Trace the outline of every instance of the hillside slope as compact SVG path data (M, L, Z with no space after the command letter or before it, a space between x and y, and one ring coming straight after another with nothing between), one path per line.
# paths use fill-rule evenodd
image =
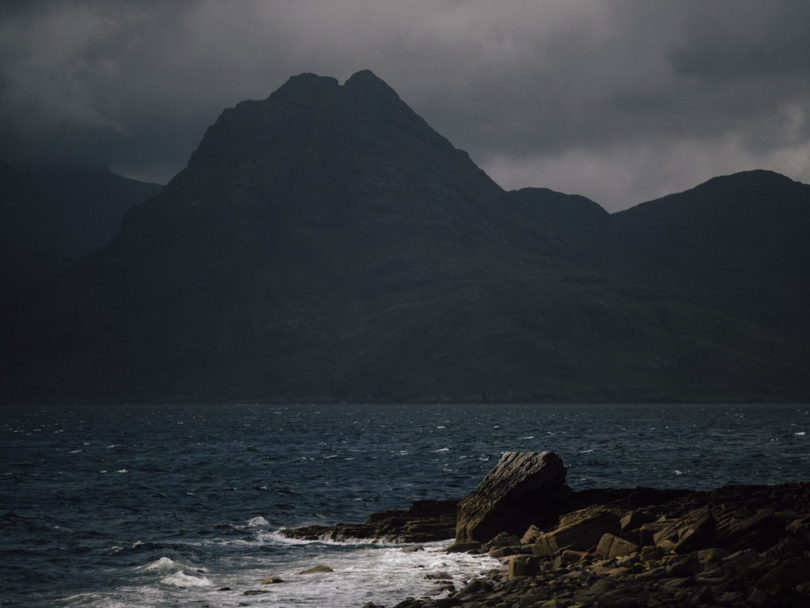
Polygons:
M646 238L659 214L632 225L635 215L610 216L590 200L537 188L505 193L462 152L428 126L384 82L366 70L339 84L335 79L306 74L295 77L265 100L243 102L225 111L208 130L187 165L156 197L131 209L112 243L37 290L6 303L2 316L0 363L10 372L0 379L0 397L6 401L79 399L202 400L260 399L283 400L732 400L809 398L808 347L783 332L780 323L722 305L724 284L709 298L696 297L703 284L663 253L670 250L664 239ZM802 264L785 267L784 281L797 280ZM698 210L688 225L698 226L704 220ZM639 262L660 254L661 264ZM721 213L736 216L735 204Z

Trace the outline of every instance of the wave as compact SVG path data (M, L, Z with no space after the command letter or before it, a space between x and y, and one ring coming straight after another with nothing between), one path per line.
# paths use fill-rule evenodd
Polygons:
M161 584L182 588L189 588L210 587L214 585L212 581L206 577L202 576L195 576L189 575L182 571L179 571L160 580Z
M269 522L265 518L261 516L256 516L247 521L246 527L262 527L269 526Z
M169 571L184 568L188 568L188 566L184 564L175 561L165 556L138 568L139 570L148 571Z

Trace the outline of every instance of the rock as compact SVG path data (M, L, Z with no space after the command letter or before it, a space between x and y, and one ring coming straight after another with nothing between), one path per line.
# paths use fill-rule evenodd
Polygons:
M472 541L487 542L500 532L521 535L533 524L541 528L555 521L560 504L570 491L565 484L566 471L561 459L551 451L541 453L525 452L505 452L495 467L485 477L476 490L464 498L458 505L456 528L456 542L467 542Z
M667 525L663 522L650 522L642 525L637 531L638 544L641 546L655 545L655 535Z
M657 547L653 546L645 546L640 548L640 559L645 562L654 561L660 558L662 554Z
M810 515L792 521L786 528L787 531L797 536L803 537L805 540L810 541Z
M615 513L603 508L587 508L567 515L560 520L560 526L551 532L538 537L533 546L532 550L536 555L551 556L563 549L585 550L594 549L604 533L619 533L619 519Z
M540 565L540 560L538 557L529 555L520 555L511 560L509 564L509 578L514 579L518 577L535 575L539 571Z
M276 577L267 577L261 581L262 586L263 585L274 584L279 584L284 582L282 578Z
M702 547L715 532L715 521L707 506L691 510L679 518L656 523L660 527L653 534L653 542L660 547L662 543L673 542L671 549L679 553L687 553ZM646 524L640 529L642 530L651 526L651 524Z
M760 509L752 516L738 521L724 522L723 526L718 526L718 545L731 551L749 548L759 551L763 551L776 544L786 527L786 523L774 513L773 509Z
M650 517L649 514L641 511L631 511L623 516L620 521L620 530L623 532L628 532L639 528L650 521Z
M253 596L262 595L270 592L263 590L248 590L243 592L244 597L245 596Z
M334 571L331 567L324 565L318 565L300 572L300 574L326 573L330 573Z
M674 577L691 577L701 571L702 567L697 553L692 553L687 555L678 556L671 559L667 565L666 570L668 575Z
M561 563L566 564L584 560L590 555L587 551L583 551L567 549L562 552L561 557Z
M449 573L441 571L443 572L429 573L424 576L425 579L430 580L451 580L452 578Z
M513 546L496 547L490 550L489 553L490 557L499 558L504 557L512 555L519 554L531 553L531 551L524 546L517 545Z
M509 534L505 532L501 532L482 546L482 551L486 552L494 548L519 545L521 542L517 536L513 534Z
M709 547L711 548L703 549L698 551L698 558L702 564L719 561L728 555L728 552L722 549L715 547Z
M408 509L389 509L372 513L364 523L342 523L335 526L313 526L291 529L282 529L280 532L283 536L305 540L319 540L328 539L340 541L350 539L382 539L398 542L419 543L445 540L454 536L456 529L456 520L457 500L422 500L414 502Z
M810 582L810 558L799 558L786 561L772 568L757 581L756 587L762 590L776 593L790 591L799 584Z
M520 544L531 544L542 534L542 530L535 525L531 525L526 531L523 535L520 540Z
M639 548L637 545L611 533L604 533L600 539L596 548L596 554L603 557L617 557L626 555L637 552Z
M693 520L679 530L678 539L673 549L675 553L683 554L691 552L703 547L711 538L715 531L715 521L711 514L707 508L703 508L698 513L694 514Z
M474 542L457 542L451 545L444 550L448 553L476 552L481 549L481 543L473 541Z

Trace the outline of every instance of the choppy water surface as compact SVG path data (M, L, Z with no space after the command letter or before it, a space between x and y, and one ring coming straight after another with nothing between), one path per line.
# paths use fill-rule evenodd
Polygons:
M733 483L776 483L807 480L810 475L810 405L417 405L239 405L139 405L3 408L0 423L0 604L19 606L121 607L216 606L359 606L368 601L392 604L408 596L428 593L435 585L424 575L444 571L459 583L494 566L489 560L441 553L442 543L412 553L391 545L294 542L280 538L277 529L315 523L364 520L372 510L403 507L420 498L457 498L472 490L505 450L552 450L564 459L572 488L653 486L707 489ZM317 564L330 565L334 573L303 575L298 572ZM280 576L284 584L261 585L262 578Z

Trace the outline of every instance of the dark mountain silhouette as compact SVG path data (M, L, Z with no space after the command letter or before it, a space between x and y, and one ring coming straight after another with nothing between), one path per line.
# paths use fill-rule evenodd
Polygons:
M784 241L782 254L741 233L729 233L724 247L746 253L736 273L722 274L726 259L711 252L709 243L690 247L694 233L750 216L777 233L785 220L808 226L806 187L767 173L741 174L699 187L709 203L683 204L691 219L666 227L686 193L612 217L590 200L537 188L505 193L463 153L435 132L382 81L366 70L344 82L308 74L295 77L265 100L243 102L225 111L209 129L184 170L153 198L131 209L113 242L36 290L7 300L2 312L0 397L6 400L108 399L434 400L438 399L627 400L807 399L808 346L790 336L776 308L762 309L767 300L728 303L734 290L756 291L759 274L747 272L748 262L770 256L762 271L785 263L770 285L799 281L807 259L790 262L804 244ZM759 206L767 195L773 214L764 218L745 210L746 199ZM668 242L682 231L684 247Z
M0 161L0 214L4 220L0 224L0 282L6 294L81 259L90 252L106 245L116 233L126 210L154 195L161 189L159 185L128 179L102 169L61 166L28 166L16 169Z
M810 303L810 242L805 236L810 225L810 187L770 171L750 171L716 178L691 190L646 203L613 215L611 223L613 243L623 269L644 282L687 293L693 298L728 312L778 330L788 338L810 339L810 324L807 313Z

